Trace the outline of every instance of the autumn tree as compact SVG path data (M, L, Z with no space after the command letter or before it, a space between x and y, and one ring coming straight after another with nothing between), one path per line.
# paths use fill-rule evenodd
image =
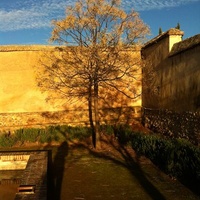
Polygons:
M43 64L44 70L42 74L43 78L38 85L48 90L52 89L60 94L65 98L75 97L88 102L88 113L90 125L92 129L92 135L94 147L98 146L99 136L99 100L102 96L100 91L104 91L104 95L108 89L115 90L130 98L136 98L137 94L132 81L136 78L135 73L136 71L134 67L139 61L132 58L130 53L137 43L142 42L149 30L140 18L138 13L133 10L127 14L122 8L120 0L78 0L73 6L67 7L65 18L53 21L53 29L50 41L62 45L56 49L60 52L59 55L51 58L53 61L51 65Z

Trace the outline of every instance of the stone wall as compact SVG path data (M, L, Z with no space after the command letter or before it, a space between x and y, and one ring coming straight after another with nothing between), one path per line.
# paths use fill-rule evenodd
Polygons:
M39 127L43 127L51 125L60 125L64 124L73 126L80 125L87 126L89 125L88 114L88 110L63 110L65 111L41 112L34 112L12 113L1 113L0 116L0 132L10 131L21 128ZM129 107L109 108L102 110L100 110L100 119L101 123L118 123L123 122L128 123L132 123L133 119L140 119L141 117L141 108L140 106L137 106L133 107Z
M15 113L1 113L0 116L0 130L3 131L9 131L15 129L23 128L36 127L42 127L50 125L62 124L75 125L79 124L80 125L86 124L87 120L86 121L87 114L85 110L79 111L75 111L74 109L72 116L70 111L60 111L54 112L56 111L49 112L51 111L43 112L25 112L19 113L21 112ZM83 121L79 121L82 117Z
M172 138L183 138L187 139L193 143L197 145L200 145L200 112L176 112L168 110L160 110L143 108L143 116L142 121L145 127L149 128L150 129L155 132L162 134L165 136Z
M200 109L200 34L182 41L180 37L184 34L181 30L172 29L160 35L149 42L142 48L142 53L145 65L143 72L143 92L142 105L144 109L143 116L143 122L146 126L154 131L170 137L181 138L186 138L196 144L200 144L200 117L199 113ZM179 36L178 40L175 39Z

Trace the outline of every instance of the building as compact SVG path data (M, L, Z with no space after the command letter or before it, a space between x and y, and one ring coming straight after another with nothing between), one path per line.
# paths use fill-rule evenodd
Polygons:
M200 34L184 40L182 40L183 32L177 29L171 29L166 32L159 35L155 38L144 45L141 51L144 62L143 75L143 81L142 104L144 112L144 124L154 130L173 137L184 137L193 140L200 139L199 113L200 109Z

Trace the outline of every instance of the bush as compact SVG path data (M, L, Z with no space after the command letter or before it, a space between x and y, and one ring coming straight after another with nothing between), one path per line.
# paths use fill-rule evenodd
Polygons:
M41 129L39 135L39 142L42 143L51 142L52 140L52 135L51 134L53 133L50 133L44 129Z
M75 139L81 140L91 136L91 129L88 127L84 127L80 126L74 127L68 126L66 129L67 137L72 140Z
M36 142L38 138L40 130L41 129L33 128L29 128L27 129L19 129L15 131L15 136L16 140L23 142L21 143L28 142Z
M195 180L196 178L199 182L200 184L200 149L187 141L183 140L184 139L180 139L175 141L174 142L174 162L174 166L171 173L175 176L179 178L181 178L184 176L188 178L192 178Z
M0 137L0 147L12 147L16 142L15 138L14 137L10 135L8 137L8 134L2 134Z
M147 157L155 164L165 172L170 175L177 178L186 184L191 183L195 185L200 185L200 148L192 144L188 141L183 139L177 139L171 140L163 138L157 135L147 135L136 133L138 134L132 134L131 143L133 148L136 152L144 155Z
M107 134L108 135L112 135L114 133L114 129L113 125L109 125L103 124L105 125L101 125L100 128L100 132L103 133Z
M124 145L128 143L131 139L132 135L132 130L130 126L126 124L119 124L113 127L114 131L115 138L116 137L117 137L120 143Z
M76 139L81 140L90 136L91 132L90 128L86 127L74 127L63 125L62 126L58 125L59 126L49 126L45 128L27 128L15 130L13 135L11 135L7 133L1 133L0 138L0 147L11 147L17 143L18 142L22 143L29 142L34 142L38 141L41 143L47 143L52 141L56 141L61 142L66 140L67 139Z

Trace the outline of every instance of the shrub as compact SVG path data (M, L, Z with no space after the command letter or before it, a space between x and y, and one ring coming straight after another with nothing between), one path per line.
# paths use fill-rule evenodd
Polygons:
M114 131L115 138L116 137L117 137L120 143L125 145L126 144L131 140L132 134L132 130L130 126L126 124L119 124L113 127Z
M100 132L103 133L107 134L108 135L112 135L114 132L114 127L112 125L108 125L104 124L106 125L101 125L100 128Z
M41 129L33 128L28 128L26 129L19 129L15 131L15 136L16 140L23 142L21 143L26 142L36 142L38 138L40 130Z
M15 138L13 136L9 135L9 136L6 134L2 134L0 137L0 147L12 147L16 142Z
M63 125L62 126L58 125L59 126L49 126L45 128L29 128L19 129L15 130L13 135L11 135L7 133L2 132L0 136L0 146L3 147L11 147L18 142L24 143L27 142L34 142L38 141L42 143L50 142L53 141L57 141L61 142L66 140L67 138L70 139L76 139L81 140L91 135L91 131L90 128L86 127L74 127Z
M66 140L67 138L67 134L68 126L64 125L59 125L55 126L51 126L46 128L46 131L50 136L52 140L61 142Z
M131 143L133 148L136 152L144 155L150 159L155 164L165 172L170 175L177 178L186 184L192 183L194 185L200 185L200 148L192 144L188 141L183 139L173 139L175 140L166 139L157 135L146 135L139 133L135 133L137 134L132 134Z
M199 180L200 183L200 149L187 141L186 141L182 139L179 139L174 141L174 164L173 171L170 173L175 176L181 178L184 176L188 178L193 178Z
M49 132L44 129L41 129L39 133L39 142L42 143L51 142L52 140L52 138L51 133L47 133Z
M81 140L91 136L91 129L88 127L84 127L80 126L74 127L68 126L66 130L67 135L69 139L73 139L71 140L76 139Z

